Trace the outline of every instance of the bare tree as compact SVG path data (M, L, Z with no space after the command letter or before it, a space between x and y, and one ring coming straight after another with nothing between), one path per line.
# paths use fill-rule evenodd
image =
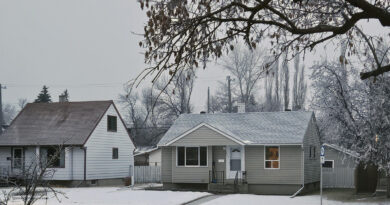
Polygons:
M44 158L40 155L35 155L28 159L24 159L27 161L22 163L22 169L16 176L16 181L6 181L12 186L9 190L2 193L4 197L1 199L0 204L6 205L13 196L19 196L21 199L24 205L31 205L35 204L38 200L47 200L49 195L52 195L60 202L59 196L65 196L65 194L53 188L51 184L51 180L55 172L55 169L51 169L52 165L58 161L61 154L64 150L64 146L60 145L59 146L55 146L54 151L50 156Z
M17 113L15 106L11 105L13 104L5 103L3 106L3 115L4 123L7 125L9 125L15 117Z
M279 60L277 59L276 61L271 67L265 79L265 101L263 107L263 111L280 111L282 106L281 105L280 91L279 89L280 85L279 64Z
M28 102L26 98L19 98L18 101L18 105L20 110L21 110L25 107Z
M258 81L266 75L263 68L265 65L265 55L259 50L250 50L246 48L244 49L238 47L231 52L226 58L224 58L223 68L227 70L233 76L234 80L232 86L238 88L234 90L238 92L236 95L239 99L239 101L245 103L246 107L250 107L249 105L250 99L258 85Z
M131 92L132 85L129 85L124 87L124 94L119 95L119 100L120 102L127 111L125 116L127 120L131 125L132 127L137 129L138 128L143 127L144 123L145 116L145 112L142 108L140 104L141 104L141 100L138 93L134 92Z
M144 29L144 40L139 45L145 48L145 61L151 65L144 73L143 77L147 76L152 73L156 73L155 80L164 72L168 72L172 77L184 68L190 66L197 66L210 58L219 58L227 51L233 49L233 45L238 39L243 39L248 47L255 48L265 39L269 40L272 45L271 51L277 59L287 48L300 51L311 50L321 43L340 37L348 37L352 42L348 47L352 54L360 53L361 49L354 47L362 38L356 28L358 23L364 20L373 19L378 20L383 27L390 27L390 1L368 0L313 0L309 1L297 0L288 1L284 0L228 0L224 1L198 0L191 1L163 0L150 1L146 0L139 0L141 9L147 8L148 21ZM362 71L361 80L390 71L390 64L382 65L375 63L374 69ZM369 50L375 53L375 48Z
M282 83L282 90L283 100L284 110L287 110L289 106L290 101L289 94L290 96L290 92L289 83L290 83L289 78L289 73L288 62L287 58L288 52L286 52L285 55L285 57L283 61L282 68L281 76L282 80L281 85Z
M162 78L156 83L155 88L160 94L158 99L159 103L159 111L165 113L165 116L177 118L180 114L187 113L191 113L192 109L190 102L194 84L195 77L195 73L190 69L174 77L172 81L169 84L169 79L165 78Z
M305 104L307 86L305 81L304 72L304 66L300 66L300 56L296 54L294 61L294 67L295 73L294 71L293 91L293 95L292 110L299 110L304 109L304 102Z

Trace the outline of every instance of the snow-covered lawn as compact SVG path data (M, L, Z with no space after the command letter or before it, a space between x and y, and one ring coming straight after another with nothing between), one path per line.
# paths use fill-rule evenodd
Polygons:
M201 205L238 205L236 204L245 205L254 205L263 204L268 205L266 204L273 205L313 205L320 204L320 198L318 195L314 195L300 196L293 198L286 196L257 195L243 194L234 194L230 195L222 196L216 199L206 202ZM390 202L385 199L380 201L372 201L364 199L357 202L345 202L330 200L325 197L323 200L323 205L390 205Z
M61 197L61 203L54 198L50 198L47 202L47 204L52 205L76 205L80 204L85 205L110 205L112 204L119 205L176 205L184 203L192 200L202 196L209 195L209 193L203 192L183 192L161 191L156 191L136 190L129 188L101 187L95 187L93 188L63 188L55 189L65 193L67 198ZM17 205L22 204L16 200L9 203L12 205ZM46 201L41 200L36 204L41 205L46 204Z
M47 202L43 200L38 201L37 205L42 205L46 204L53 205L109 205L113 204L118 205L177 205L185 203L201 197L211 195L207 192L163 191L141 190L145 187L150 187L147 185L134 188L101 187L85 188L57 188L56 190L64 192L67 198L61 196L61 203L54 198L50 198ZM241 194L232 194L228 195L218 195L209 201L205 200L203 205L256 205L260 204L269 205L315 205L320 204L319 195L314 194L310 195L300 196L293 198L286 196L260 195ZM358 195L353 195L351 191L333 190L335 191L325 191L324 196L323 205L390 205L390 201L383 194L375 197ZM8 204L15 205L23 204L16 199Z

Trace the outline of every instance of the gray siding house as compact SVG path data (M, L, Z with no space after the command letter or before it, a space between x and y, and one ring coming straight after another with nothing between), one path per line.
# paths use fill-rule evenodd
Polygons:
M91 101L87 102L34 103L28 103L11 124L4 134L0 136L0 176L18 177L38 162L40 167L50 159L55 158L51 164L47 165L51 175L46 177L47 180L52 180L65 185L98 185L123 183L123 179L133 172L134 162L133 153L135 148L121 117L113 101Z
M313 112L294 112L287 112L233 113L209 114L184 114L179 117L160 141L158 146L162 148L162 176L163 186L168 189L183 188L201 188L213 191L234 191L244 193L269 194L278 194L291 195L317 188L320 180L320 164L319 153L320 149L319 134Z

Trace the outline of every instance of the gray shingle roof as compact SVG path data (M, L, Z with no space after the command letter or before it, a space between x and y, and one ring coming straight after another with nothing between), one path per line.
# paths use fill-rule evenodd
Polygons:
M61 144L70 145L83 145L86 141L106 111L113 102L111 101L90 101L88 102L75 102L53 103L30 103L23 109L3 135L0 136L0 146L37 145L57 145Z
M159 142L158 146L163 146L183 134L187 131L203 123L205 123L234 138L246 144L302 144L305 133L313 114L312 112L300 111L291 111L287 112L263 112L241 113L200 114L181 114L168 131Z

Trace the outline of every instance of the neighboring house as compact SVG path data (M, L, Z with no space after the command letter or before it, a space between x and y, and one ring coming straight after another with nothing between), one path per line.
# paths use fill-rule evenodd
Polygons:
M296 194L318 188L320 177L320 146L318 130L313 112L292 111L294 112L227 113L215 114L181 114L157 145L162 148L162 178L164 189L191 188L207 189L211 191L238 191L242 193L271 194Z
M135 166L161 166L161 149L157 147L137 147L134 154L135 164Z
M0 169L3 174L6 172L11 176L17 177L35 163L46 163L46 159L56 156L55 152L60 154L54 158L48 170L53 171L54 175L48 180L54 180L67 185L95 184L99 185L123 183L122 180L132 174L134 165L133 152L135 148L121 117L113 101L91 101L89 102L32 103L27 104L11 124L4 134L0 136Z
M166 133L168 128L162 127L152 127L148 128L137 128L139 129L130 128L128 132L132 133L133 140L137 147L134 154L135 166L161 166L161 149L157 148L157 144L165 133Z
M333 144L329 144L325 143L323 145L325 149L325 163L321 166L323 166L323 187L328 188L355 188L355 171L358 164L357 162L359 157L359 155L355 152Z

